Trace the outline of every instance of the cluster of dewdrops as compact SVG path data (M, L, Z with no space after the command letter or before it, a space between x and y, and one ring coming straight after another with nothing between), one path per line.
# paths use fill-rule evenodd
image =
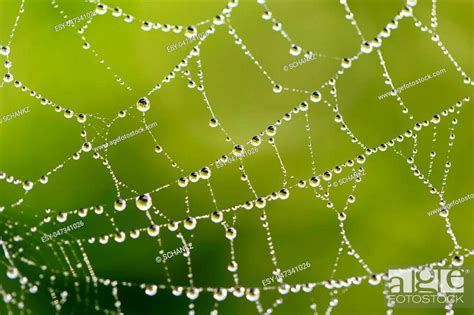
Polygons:
M316 197L326 201L327 208L334 210L339 224L342 241L330 280L317 283L313 282L290 285L279 280L278 287L268 287L264 290L276 289L281 295L302 292L310 293L318 285L330 290L332 298L328 309L334 308L338 303L337 290L348 288L366 281L373 286L388 280L388 273L374 273L353 247L346 235L343 223L348 219L348 207L356 201L355 190L362 178L357 178L342 208L337 207L330 199L331 180L345 169L361 168L373 154L386 151L390 148L405 159L415 177L422 181L432 194L437 195L443 208L439 215L446 220L446 228L455 246L449 260L408 268L412 271L449 265L462 266L465 257L473 254L458 244L449 221L449 211L445 208L444 191L451 166L449 155L455 139L454 128L458 122L457 118L464 103L469 102L469 98L465 98L428 120L414 124L413 128L375 147L370 148L363 144L349 128L340 113L337 98L337 80L364 54L377 53L383 70L384 83L390 87L404 114L409 114L408 109L394 87L379 48L405 18L411 18L418 29L431 35L431 39L449 59L463 77L465 84L472 84L471 79L460 67L441 41L437 33L436 0L432 5L431 28L423 25L412 13L417 0L408 0L400 12L372 40L365 40L354 16L345 0L339 0L346 12L346 18L355 28L362 40L359 52L355 56L342 58L338 72L318 89L314 91L307 91L286 87L276 82L253 55L230 22L230 12L239 5L237 0L230 0L222 11L213 18L188 26L158 23L140 19L126 13L120 8L110 8L104 3L97 4L96 13L100 15L110 14L128 23L139 22L141 30L182 33L189 38L195 38L200 27L208 25L205 37L200 39L185 58L158 84L145 96L132 105L144 117L151 108L150 95L181 74L188 80L188 87L201 93L211 116L209 126L213 128L220 127L228 142L232 141L215 114L206 93L200 57L200 46L205 39L215 33L218 27L227 25L229 34L234 42L265 76L270 81L274 94L289 91L304 94L306 98L276 121L244 143L234 143L229 153L223 155L218 161L225 163L233 156L241 161L241 180L247 183L255 198L225 209L219 209L197 217L190 215L189 202L186 197L187 217L180 221L170 220L153 205L153 194L174 184L184 189L194 183L205 180L216 203L210 183L214 163L186 174L158 143L152 133L156 153L163 154L182 174L176 181L147 193L139 193L130 189L136 196L128 198L121 197L120 191L113 207L117 213L125 211L130 203L150 219L150 226L123 231L118 228L111 214L106 211L105 205L86 207L71 211L60 211L55 213L50 209L45 210L46 215L39 225L31 227L25 236L29 237L40 232L40 227L57 222L64 223L72 216L86 217L90 214L107 216L117 232L84 239L89 243L108 244L111 239L121 244L128 238L137 239L143 234L159 239L162 227L175 232L179 238L184 239L179 229L181 225L187 230L194 231L200 220L207 219L224 227L224 235L230 241L232 259L227 268L234 276L235 285L230 287L206 288L194 286L171 286L146 283L136 284L105 279L96 276L80 239L73 241L58 239L56 245L76 245L90 274L86 279L93 284L96 295L99 283L105 286L111 286L117 312L121 312L117 286L139 286L148 296L155 296L159 290L171 289L174 296L185 294L189 300L196 300L201 292L210 292L218 303L226 299L229 293L256 303L259 312L269 314L284 301L280 296L270 308L264 311L260 303L261 289L257 287L247 288L239 285L237 273L238 268L233 243L238 234L234 225L238 211L260 209L262 225L266 230L268 245L275 269L273 273L277 276L281 271L278 265L265 209L272 201L289 199L292 189L311 189ZM320 173L316 173L308 112L311 106L323 102L336 113L334 120L353 142L361 146L364 151L346 162ZM117 179L107 158L96 152L92 152L94 139L89 139L86 129L89 116L105 123L107 127L106 133L115 120L108 120L93 114L74 113L73 109L63 108L15 79L11 72L10 45L0 46L0 54L6 57L4 65L8 72L3 76L3 82L14 86L37 100L41 105L50 106L67 119L75 118L85 128L80 132L84 141L80 149L65 161L36 180L21 180L0 171L0 180L21 186L26 193L32 190L36 184L47 184L51 175L64 167L68 161L80 159L81 155L90 153L108 169L117 188L126 185ZM313 172L312 176L289 183L286 169L279 153L276 141L277 130L282 124L290 122L295 115L305 115ZM266 142L271 145L277 155L284 177L283 188L261 197L257 195L245 170L243 158L248 147L257 147ZM448 159L445 164L441 188L437 188L430 180L436 151L430 152L430 164L427 177L416 165L417 135L423 129L433 126L433 146L437 139L436 126L448 115L455 115L449 127ZM256 0L263 8L262 19L272 22L272 28L290 43L289 53L293 56L327 56L303 48L292 40L280 21L275 18L265 0ZM0 240L10 265L7 271L7 277L12 280L18 280L22 288L28 288L30 293L36 293L42 281L30 281L14 266L12 258L21 254L22 248L10 256L9 251L13 249L12 243ZM348 255L354 257L368 274L341 279L334 278L340 256L345 250ZM52 272L48 280L54 285L58 273L66 277L77 275L71 265L69 271L61 272L25 259L31 265L40 267L42 272L39 278L44 281L46 271ZM91 50L100 63L105 64L86 38L84 33L91 24L91 19L77 31L83 42L82 47L86 50ZM6 293L0 288L5 302L17 305L21 310L24 306L23 296L18 297L16 293ZM57 311L68 298L68 291L61 291L59 301L53 289L51 296ZM413 141L414 147L411 155L407 156L396 145L409 140ZM197 81L192 79L188 64L194 58L199 69ZM158 224L151 219L151 211L166 219L166 223ZM323 98L322 92L327 87L335 102ZM119 111L117 118L123 118L129 115L129 108ZM116 81L131 91L130 87L114 72ZM227 222L226 215L232 215L232 223ZM19 223L9 226L6 222L8 232ZM190 313L194 313L194 305L190 303ZM53 0L52 5L59 10L59 5ZM190 269L190 255L186 254L188 265ZM389 314L394 306L388 302ZM82 270L83 264L79 263L75 267ZM67 20L67 15L60 9L60 13ZM62 253L69 264L69 259L62 249ZM14 236L13 241L20 241L19 236ZM112 71L110 66L106 66L107 71ZM36 251L40 251L40 246L35 246ZM192 280L191 268L188 277ZM15 205L23 203L22 198ZM172 281L167 273L168 283ZM17 17L14 30L19 22ZM101 309L96 303L95 310ZM317 308L313 302L311 309ZM54 252L59 261L60 255Z

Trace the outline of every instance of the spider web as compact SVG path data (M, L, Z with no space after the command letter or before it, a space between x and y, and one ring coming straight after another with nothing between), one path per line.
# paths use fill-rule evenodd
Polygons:
M287 42L291 56L302 56L342 62L337 71L320 86L311 91L285 86L275 81L246 45L232 21L232 14L239 6L239 1L229 1L218 15L192 25L177 25L148 21L128 14L120 8L114 8L104 3L97 4L96 15L71 26L82 43L82 48L88 51L119 86L128 91L134 91L93 46L86 35L93 21L107 15L117 17L115 23L126 23L145 32L175 32L192 40L186 56L160 81L134 103L123 109L114 117L105 117L99 113L85 113L56 104L48 95L22 83L11 66L10 52L15 50L15 33L25 9L26 0L22 0L8 40L1 50L7 70L1 88L11 85L28 94L46 111L48 107L64 116L72 124L81 124L82 146L38 179L21 179L7 172L0 173L0 177L9 186L22 186L22 196L12 202L1 201L2 249L2 264L9 281L0 285L0 292L4 303L2 311L11 314L35 314L35 296L39 295L50 301L50 313L88 313L123 314L129 290L137 290L149 296L164 294L179 296L191 315L197 311L197 301L207 296L213 298L212 314L217 314L222 304L233 296L239 298L239 303L252 303L259 314L275 313L290 294L305 295L308 311L330 313L336 309L341 297L355 287L365 284L382 287L387 279L387 271L373 270L352 243L345 229L364 177L356 177L341 202L336 201L337 187L332 183L341 174L358 173L375 156L394 153L405 161L413 176L423 184L427 193L435 196L443 209L439 215L452 242L452 250L438 260L427 264L403 267L410 271L423 267L460 266L474 251L459 244L446 207L445 191L452 163L450 156L455 143L455 131L470 97L462 95L442 110L417 122L395 87L380 48L403 23L422 32L435 43L460 75L460 84L472 85L471 80L447 49L437 31L437 2L432 1L431 24L426 26L413 14L417 0L408 0L373 40L365 37L348 3L344 0L340 1L347 23L351 24L362 43L356 55L342 59L306 49L295 42L264 0L257 1L262 11L262 19ZM309 191L316 199L322 201L337 219L340 242L330 275L326 281L308 281L289 284L280 277L270 286L250 286L240 279L238 253L235 241L244 234L237 226L240 214L250 211L263 227L272 269L268 272L278 276L284 270L272 235L271 210L273 204L293 198L300 190ZM224 126L206 89L214 83L207 80L201 55L203 44L220 32L228 34L229 38L265 77L274 93L296 93L302 97L299 103L288 105L288 110L279 119L268 124L246 142L238 144ZM194 250L184 253L185 264L178 270L173 266L177 260L164 261L160 266L164 278L158 282L152 277L146 281L131 281L101 276L91 256L92 246L117 249L114 244L128 243L145 238L153 240L154 256L147 259L154 261L156 256L196 241L195 230L207 220L221 226L221 236L228 244L228 271L232 276L233 284L228 286L200 286L193 268ZM199 96L209 115L209 127L218 129L229 144L229 150L215 160L193 170L185 170L160 141L159 133L148 127L152 121L147 117L156 104L149 100L172 82L183 82ZM412 127L374 147L363 142L350 128L339 108L338 81L366 54L376 54L382 73L381 79L392 90L391 95ZM29 194L40 186L54 183L56 175L74 162L90 155L106 170L114 184L116 201L63 210L47 209L44 215L21 221L11 213L17 211L23 215L31 206L27 205ZM147 144L166 160L170 168L179 175L172 181L147 191L140 191L126 184L114 169L114 159L109 157L110 145L100 150L93 150L110 141L109 131L124 118L137 119L149 139ZM312 138L314 125L310 115L315 106L327 106L334 114L334 123L360 151L328 169L318 171L317 147ZM306 152L311 162L311 172L303 178L297 178L288 172L278 136L280 129L302 122L305 130ZM246 155L253 148L271 149L278 162L283 181L278 189L271 193L258 191L246 166L260 154ZM214 180L219 165L238 169L240 178L245 184L251 197L239 196L239 202L227 207L219 206ZM100 224L106 233L81 237L66 234L47 242L39 242L42 236L59 230L82 219L88 224ZM155 204L162 196L177 189L184 194L185 214L178 218ZM189 187L203 182L214 208L199 215L193 205ZM417 164L425 152L418 148L418 139L427 135L432 138L432 146L427 169ZM362 273L341 279L338 275L342 262L350 258L361 267ZM122 219L131 212L142 217L147 224L129 227ZM447 149L437 148L439 129L444 126L448 131ZM434 179L437 151L445 155L439 182ZM167 246L162 231L174 233L178 240L173 247ZM59 3L54 0L50 4L66 22L69 18ZM395 306L389 300L385 287L386 313L393 314ZM329 294L326 304L315 303L317 294ZM452 303L444 306L447 314L454 313ZM174 280L173 271L185 277L180 281ZM272 296L272 301L263 302L265 296ZM232 158L240 161L230 166ZM206 30L206 36L196 36Z

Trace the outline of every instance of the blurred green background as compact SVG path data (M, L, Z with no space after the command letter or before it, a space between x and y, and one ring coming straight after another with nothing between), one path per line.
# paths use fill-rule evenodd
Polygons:
M128 108L160 82L191 49L191 44L168 53L167 47L183 40L185 35L159 31L142 32L138 21L128 24L110 14L94 17L85 34L92 48L84 51L82 38L72 26L56 32L55 26L66 21L59 11L73 19L95 9L95 4L82 1L58 1L58 10L45 0L27 1L10 48L11 74L19 81L64 108L88 115L86 131L91 138L106 125L99 118L114 119L120 109ZM442 218L426 214L439 207L439 201L411 172L405 160L391 150L371 156L364 165L365 174L355 192L356 202L349 207L345 228L352 245L374 272L432 262L446 258L453 248ZM276 82L290 88L314 91L338 71L341 59L355 55L362 44L339 1L268 0L272 12L295 42L324 56L285 71L284 67L304 57L289 55L290 44L261 17L263 9L256 1L243 0L233 12L230 22L253 55ZM273 93L271 83L235 43L224 24L201 45L201 57L207 94L217 118L235 143L243 144L296 106L307 96L294 92ZM17 208L8 206L23 195L22 187L0 182L0 205L6 208L0 215L5 235L24 234L45 216L45 208L66 211L102 204L121 231L147 226L150 222L132 205L118 214L113 208L116 192L113 180L101 161L92 158L92 152L70 161L50 177L48 185L37 185ZM0 90L0 118L29 105L29 113L0 124L0 170L16 178L36 180L80 150L82 126L7 83ZM329 280L341 239L336 214L307 189L292 189L290 199L271 202L266 209L280 269L284 270L308 261L312 266L285 279L288 284ZM473 92L428 34L414 27L412 19L404 19L381 48L395 87L445 68L446 73L400 93L416 122L426 120ZM218 128L209 128L210 115L199 91L187 88L187 78L179 76L150 96L151 110L146 113L146 123L158 123L151 131L166 153L188 174L210 164L233 148ZM375 147L413 127L392 96L379 100L378 96L387 92L378 58L375 53L360 58L337 82L339 109L352 132L368 147ZM127 241L119 245L112 240L107 245L83 244L96 274L101 278L138 283L167 284L164 266L154 261L161 248L155 239L145 236L133 241L127 235ZM152 138L145 131L108 149L108 159L117 178L133 190L143 193L172 182L182 175L163 154L156 154ZM201 219L194 231L180 230L192 244L192 273L196 287L229 287L235 283L226 265L230 262L230 250L223 226ZM273 268L259 209L237 212L235 249L241 286L261 286L261 280L271 276ZM334 122L334 111L321 102L310 106L309 115L317 175L363 152ZM162 23L190 25L217 15L225 5L225 1L153 1L125 0L106 3L139 18ZM439 37L466 73L473 74L473 1L438 1ZM473 193L472 104L464 105L455 130L456 142L450 153L451 168L445 191L447 203ZM305 118L301 113L279 127L275 139L291 183L312 175ZM111 288L100 285L98 292L86 292L83 278L61 277L53 284L57 294L66 289L71 292L61 314L92 314L114 309ZM124 314L182 314L188 311L186 296L174 297L167 290L148 298L141 289L118 287ZM246 171L259 197L282 188L283 176L274 150L266 141L256 153L244 159ZM224 209L254 198L245 182L240 180L239 161L213 169L210 182L219 208ZM403 8L402 0L356 0L348 2L366 38L372 38ZM382 286L361 285L340 293L333 314L382 314L386 310ZM287 294L275 314L311 314L310 304L317 303L319 313L325 313L329 300L329 291L318 286L312 293ZM26 239L22 255L61 272L70 269L58 245L56 257L37 232ZM152 195L154 204L170 221L186 219L185 190L175 185ZM460 246L474 248L472 198L452 209L450 219ZM205 180L188 186L190 213L194 216L208 214L215 208ZM442 119L438 129L432 178L438 188L441 183L447 151L449 119ZM63 238L87 238L116 232L107 216L90 215L82 219L86 225ZM0 45L7 43L21 1L0 0ZM35 314L54 314L47 286L52 283L44 278L38 295L28 294L26 306ZM133 108L128 116L115 122L108 131L108 141L142 127L140 113ZM244 298L237 299L230 294L218 309L224 314L257 314L255 306ZM426 173L432 148L432 126L419 133L417 164ZM188 286L186 258L176 256L167 264L173 285ZM343 253L335 279L366 274L354 258ZM162 248L166 253L181 246L175 232L161 229ZM351 189L350 183L331 189L331 200L341 209ZM202 293L195 303L196 314L210 313L214 304L211 293ZM426 24L430 23L431 1L420 1L413 12ZM395 314L444 314L443 309L395 308ZM260 296L264 308L270 307L279 294L267 291ZM81 219L72 215L65 224L48 224L44 230L49 233ZM2 288L24 292L1 275ZM72 294L73 280L80 282L80 302ZM412 146L405 142L398 147L408 156ZM345 168L333 181L349 176L353 172ZM116 73L132 90L116 83ZM135 196L126 188L120 187L125 198ZM458 309L455 314L472 314L472 309ZM195 79L197 68L193 62L188 68ZM168 222L154 213L154 221L160 224ZM326 87L322 97L333 102ZM66 256L72 259L74 254L65 246ZM0 314L9 312L5 305L0 305ZM97 137L92 146L105 143ZM93 310L97 301L102 311Z

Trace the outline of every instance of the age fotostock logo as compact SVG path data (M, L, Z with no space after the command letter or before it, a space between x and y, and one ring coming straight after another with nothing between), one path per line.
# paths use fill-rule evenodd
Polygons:
M468 307L472 299L472 284L469 291L470 269L452 268L438 268L430 269L426 268L421 270L411 270L393 269L389 270L388 276L387 287L389 292L388 297L390 302L395 305L404 305L428 307L443 304L454 304L460 307Z

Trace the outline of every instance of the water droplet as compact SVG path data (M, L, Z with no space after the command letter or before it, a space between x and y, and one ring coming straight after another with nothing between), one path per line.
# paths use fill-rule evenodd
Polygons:
M192 172L189 176L190 181L194 183L197 183L195 182L199 181L200 177L198 172Z
M222 301L226 299L227 295L227 290L224 288L217 288L215 289L214 290L213 297L218 301Z
M268 126L266 130L266 134L271 137L275 136L276 134L276 126L270 125L272 126Z
M68 119L72 118L74 114L74 112L73 111L69 109L65 109L64 112L64 117Z
M363 53L367 53L367 54L371 52L372 51L372 47L369 42L364 42L361 46L361 50Z
M182 295L183 289L182 287L173 287L172 292L172 293L174 296L178 296Z
M150 108L150 101L145 97L141 97L137 102L136 106L139 111L143 112L147 112Z
M107 12L107 7L108 9L107 5L100 3L99 2L95 10L97 14L102 15L106 14Z
M28 180L25 180L23 183L23 189L26 191L28 191L32 189L34 185L32 181Z
M197 29L193 26L189 26L186 28L185 35L186 37L191 39L194 38L197 34Z
M88 212L88 209L86 208L82 208L78 211L78 215L81 217L86 217Z
M114 237L114 239L117 243L121 243L125 241L126 237L126 234L123 232L117 232Z
M113 10L112 15L115 17L120 17L122 14L122 9L118 7L115 7Z
M321 98L321 95L319 91L316 91L312 92L312 93L310 98L312 102L316 103L320 102Z
M187 186L188 184L188 178L186 177L182 177L178 179L178 185L183 188Z
M244 147L241 145L235 145L232 152L235 156L240 156L242 155L244 151Z
M294 44L293 44L290 49L289 51L291 55L296 56L300 55L302 50L298 45Z
M310 186L313 187L318 187L320 185L320 181L319 177L314 177L316 176L312 177L311 178L309 182Z
M65 212L58 212L57 217L56 215L56 220L61 223L65 222L67 220L68 214Z
M87 119L87 116L84 114L81 113L77 115L77 121L80 123L85 123Z
M270 20L272 17L272 13L269 11L264 11L262 15L262 19L266 20Z
M10 267L7 269L7 273L6 273L8 278L11 279L16 279L19 275L18 269L14 267Z
M261 138L258 136L254 136L253 138L252 136L251 144L254 146L259 146L261 143Z
M377 274L372 274L369 278L369 284L374 285L378 285L381 281L381 276Z
M221 25L223 24L225 20L223 15L218 15L214 17L213 22L216 25Z
M143 21L142 24L141 29L144 31L150 31L152 28L152 23L151 23L148 21Z
M266 200L263 198L258 198L255 202L256 207L259 208L264 208L266 205Z
M125 22L127 23L131 23L133 20L134 19L133 16L127 15L126 15L124 19Z
M153 224L151 225L147 228L147 232L149 236L154 237L158 235L160 231L160 227L157 225Z
M92 148L92 146L90 142L86 142L84 143L83 143L82 147L82 151L85 152L90 152Z
M281 93L283 89L283 87L281 85L277 84L276 83L273 87L273 92L276 93Z
M358 155L356 159L357 163L362 164L364 164L366 160L365 156L363 155Z
M453 256L452 260L452 264L457 267L462 266L464 261L464 257L460 255L456 255L454 256Z
M212 117L209 123L209 126L213 128L217 127L219 124L217 119L213 117L213 119Z
M284 188L285 189L281 189L278 194L279 198L283 200L288 199L289 195L290 194L288 189Z
M148 296L152 296L156 295L158 288L156 285L147 284L145 287L145 292Z
M208 179L211 177L211 170L207 167L202 168L199 172L199 176L203 179L207 180Z
M260 290L257 288L248 288L246 292L246 297L249 301L254 302L258 300L260 296Z
M44 175L45 176L41 176L40 179L40 183L43 184L47 184L48 182L48 176Z
M345 213L344 212L340 212L338 215L338 220L342 222L343 221L345 221L347 217Z
M102 206L98 205L100 206L96 206L94 207L94 211L97 215L101 215L102 214L104 210L103 206Z
M140 230L138 229L134 229L130 231L130 237L133 239L137 239L140 235Z
M243 206L245 208L243 209L250 210L253 208L253 202L251 201L246 201Z
M387 28L392 29L397 29L398 27L398 21L396 20L392 20L387 24Z
M0 54L4 56L6 56L10 53L10 49L9 46L1 46L0 49Z
M9 83L12 82L14 78L12 74L8 73L6 73L3 78L3 79L5 83Z
M332 173L328 171L326 171L325 173L324 171L323 178L325 181L330 181L332 177Z
M244 296L245 292L245 289L242 287L238 286L233 288L233 294L234 296L239 298L243 296Z
M149 210L152 206L152 199L150 195L149 194L145 194L136 198L136 205L139 210L145 211Z
M225 235L227 239L231 240L235 239L235 238L237 235L237 230L234 228L231 227L226 230L226 234Z
M188 217L188 218L184 220L184 227L188 230L192 230L196 227L197 223L197 221L196 219L192 217Z
M346 69L351 67L352 63L351 59L347 58L344 58L342 61L341 66Z
M126 207L126 201L122 199L119 199L115 201L114 206L115 210L119 211L123 211Z
M211 215L211 221L215 223L219 223L222 222L223 218L223 213L220 211L214 211Z
M370 45L375 48L377 48L381 47L382 43L382 41L379 37L375 37L375 38L371 40Z
M432 123L434 124L438 124L440 122L441 118L437 113L436 116L435 114L431 120Z
M238 263L236 261L232 261L228 264L227 268L229 272L236 272L238 269Z

